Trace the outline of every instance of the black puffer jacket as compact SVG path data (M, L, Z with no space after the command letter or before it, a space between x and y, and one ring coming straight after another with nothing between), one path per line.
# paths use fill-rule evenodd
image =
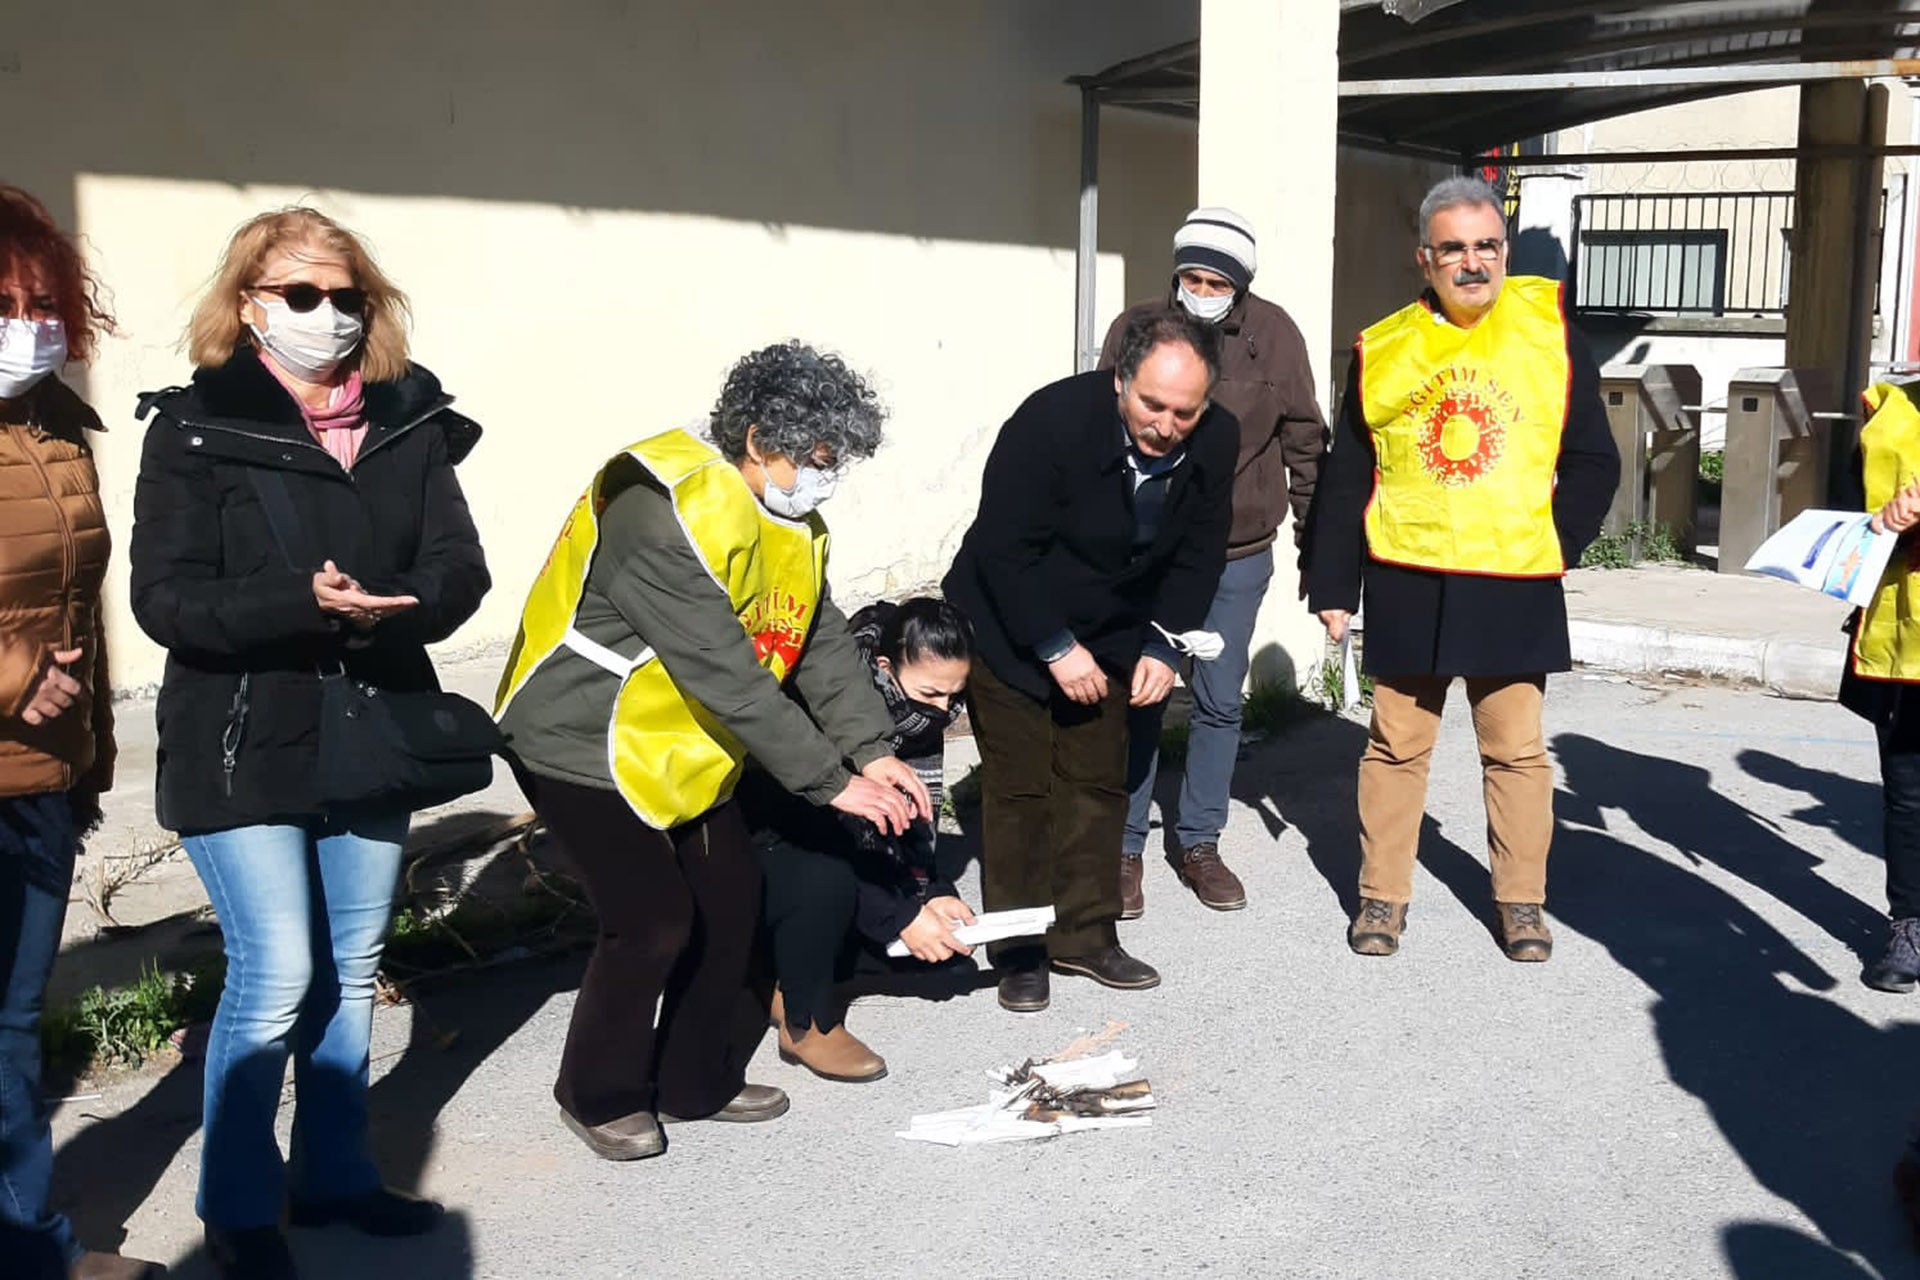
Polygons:
M444 639L474 613L491 584L479 540L453 469L479 439L479 426L453 410L434 375L415 365L401 380L365 386L367 432L351 474L314 441L294 401L248 347L222 368L196 370L192 385L142 396L141 417L151 412L136 493L131 553L132 604L142 629L170 652L157 710L159 736L157 816L174 831L192 833L313 816L320 672L340 665L380 689L417 690L438 687L424 644ZM310 578L329 557L371 593L416 595L420 604L359 637L317 607ZM247 470L252 466L282 471L302 529L297 572L281 556ZM243 674L248 676L244 713L237 701Z

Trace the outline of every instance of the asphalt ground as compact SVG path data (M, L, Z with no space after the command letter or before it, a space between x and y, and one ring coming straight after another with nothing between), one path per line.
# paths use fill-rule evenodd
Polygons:
M868 1086L834 1085L777 1062L769 1036L750 1077L791 1091L792 1113L770 1125L677 1125L663 1158L622 1166L598 1161L559 1125L549 1091L581 958L515 964L431 987L376 1020L374 1140L390 1179L443 1199L452 1211L444 1229L414 1242L368 1241L340 1231L295 1233L304 1274L317 1277L1183 1276L1388 1277L1894 1277L1917 1269L1887 1180L1908 1122L1920 1109L1918 1004L1859 985L1860 954L1877 944L1882 899L1876 759L1867 727L1836 706L1722 688L1638 685L1574 674L1551 682L1546 725L1561 773L1549 909L1559 947L1547 966L1508 963L1492 939L1477 761L1458 688L1435 760L1416 898L1402 952L1391 960L1354 957L1342 940L1357 867L1353 782L1363 725L1322 716L1248 750L1222 854L1247 882L1249 908L1221 915L1202 908L1163 866L1149 865L1146 918L1122 926L1123 942L1166 975L1158 990L1128 994L1057 976L1050 1010L1020 1017L999 1010L990 987L945 1002L881 997L856 1004L849 1025L890 1060L891 1075ZM60 1108L58 1191L95 1247L118 1244L206 1276L192 1206L198 1155L198 1065L189 1063ZM896 1138L910 1116L983 1100L987 1068L1052 1051L1116 1019L1161 1102L1150 1129L954 1151Z

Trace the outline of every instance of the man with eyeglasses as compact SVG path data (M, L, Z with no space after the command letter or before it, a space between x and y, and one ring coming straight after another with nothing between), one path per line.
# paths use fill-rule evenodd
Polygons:
M1166 293L1128 308L1110 326L1099 362L1103 370L1117 364L1126 328L1142 315L1177 308L1212 326L1220 337L1221 375L1212 397L1239 421L1227 562L1204 625L1223 639L1221 656L1191 668L1192 710L1171 861L1178 875L1203 905L1221 912L1245 907L1246 889L1218 853L1240 742L1243 698L1255 621L1273 574L1276 532L1292 511L1294 544L1298 548L1328 437L1306 347L1297 326L1282 308L1250 291L1257 261L1252 226L1230 209L1203 206L1192 211L1174 236L1173 277ZM1143 874L1165 704L1156 703L1129 712L1128 814L1119 863L1123 921L1144 913ZM1179 661L1163 644L1149 649L1165 662Z
M1541 725L1546 675L1572 667L1562 577L1598 533L1618 481L1619 463L1599 394L1598 370L1584 342L1567 323L1558 281L1506 274L1508 247L1500 199L1478 179L1452 178L1435 185L1422 203L1416 260L1429 285L1420 299L1362 332L1311 517L1307 579L1309 605L1338 642L1365 597L1365 669L1375 680L1372 722L1359 770L1360 900L1348 940L1355 953L1383 957L1397 952L1410 900L1431 755L1450 683L1464 677L1482 761L1491 877L1502 948L1510 960L1548 960L1553 942L1543 914L1554 783Z

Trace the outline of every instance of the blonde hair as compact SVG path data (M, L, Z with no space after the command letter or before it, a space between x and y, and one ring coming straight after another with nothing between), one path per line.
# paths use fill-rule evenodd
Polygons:
M318 210L305 206L292 206L255 216L236 230L207 289L193 311L186 337L187 355L196 368L226 365L242 342L253 341L240 320L240 306L268 254L279 248L306 246L322 247L345 259L355 285L368 293L364 339L354 357L362 377L369 382L392 381L403 375L409 366L407 327L411 313L407 298L378 267L368 249L354 234Z

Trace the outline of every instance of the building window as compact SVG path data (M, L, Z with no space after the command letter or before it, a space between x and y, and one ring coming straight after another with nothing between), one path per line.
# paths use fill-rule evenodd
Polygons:
M1576 307L1582 310L1722 315L1725 311L1729 237L1724 229L1591 230L1583 232Z

